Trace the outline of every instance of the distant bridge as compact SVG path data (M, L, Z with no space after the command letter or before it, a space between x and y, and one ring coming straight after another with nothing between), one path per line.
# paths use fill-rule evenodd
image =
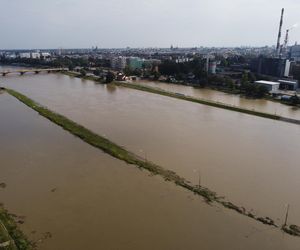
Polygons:
M18 74L23 75L27 73L33 73L38 74L42 72L46 72L49 73L54 72L58 72L68 70L65 68L49 68L47 69L28 69L12 70L0 71L0 76L7 76L9 74Z

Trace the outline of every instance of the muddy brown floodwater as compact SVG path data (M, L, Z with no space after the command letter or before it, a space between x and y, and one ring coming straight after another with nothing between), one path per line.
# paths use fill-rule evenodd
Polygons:
M298 156L300 144L300 126L215 108L157 95L120 87L108 86L59 74L32 75L1 78L2 85L16 89L51 109L60 113L119 144L136 153L164 167L175 171L195 184L199 182L199 174L201 178L201 184L208 187L237 204L253 210L259 215L273 217L279 225L283 221L287 203L291 206L289 221L296 224L300 224L300 201L298 193L300 189L300 165Z
M272 114L276 114L285 117L296 119L300 119L300 108L294 107L271 101L263 99L254 99L242 97L238 95L230 94L219 91L208 89L195 88L190 86L186 86L175 84L164 83L160 82L142 81L134 82L143 85L162 89L168 91L182 94L198 98L209 100L216 101L230 105L237 106L248 109L262 112L266 112Z
M0 181L5 182L7 187L0 191L0 200L10 212L22 216L26 222L20 226L32 241L43 239L38 245L38 249L46 250L61 249L165 249L268 249L273 250L298 249L300 239L283 234L278 230L263 225L229 210L215 206L209 206L198 197L157 177L152 177L146 172L117 160L88 145L42 117L6 93L1 93L0 98L0 174Z

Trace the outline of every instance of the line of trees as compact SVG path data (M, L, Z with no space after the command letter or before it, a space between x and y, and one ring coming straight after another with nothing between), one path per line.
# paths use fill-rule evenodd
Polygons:
M207 73L205 71L205 60L203 60L199 58L195 58L191 61L182 63L177 63L173 61L169 60L166 60L162 62L159 66L159 70L162 75L171 75L176 77L176 79L181 80L183 79L184 75L191 73L198 79L206 78L207 77Z
M72 70L76 67L92 67L90 66L97 67L110 67L110 63L109 60L103 59L96 59L91 57L89 58L71 58L62 56L56 58L52 60L39 59L25 58L13 58L15 59L2 57L0 59L0 63L7 64L20 64L29 65L35 67L61 67L68 68Z

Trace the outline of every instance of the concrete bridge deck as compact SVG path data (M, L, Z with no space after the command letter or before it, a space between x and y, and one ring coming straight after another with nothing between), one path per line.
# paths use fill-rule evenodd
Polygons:
M46 72L49 73L54 72L58 72L63 71L68 69L65 68L49 68L45 69L26 69L12 70L0 71L0 76L5 76L9 74L18 74L23 75L27 73L33 73L38 74L42 72Z

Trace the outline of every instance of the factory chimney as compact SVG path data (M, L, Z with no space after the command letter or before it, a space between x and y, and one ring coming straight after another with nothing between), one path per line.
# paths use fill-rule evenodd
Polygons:
M281 34L283 22L284 10L284 8L282 8L281 15L280 23L279 25L279 29L277 43L276 52L277 50L277 55L280 56L280 52L281 48L279 47L281 47L280 42L281 38Z

